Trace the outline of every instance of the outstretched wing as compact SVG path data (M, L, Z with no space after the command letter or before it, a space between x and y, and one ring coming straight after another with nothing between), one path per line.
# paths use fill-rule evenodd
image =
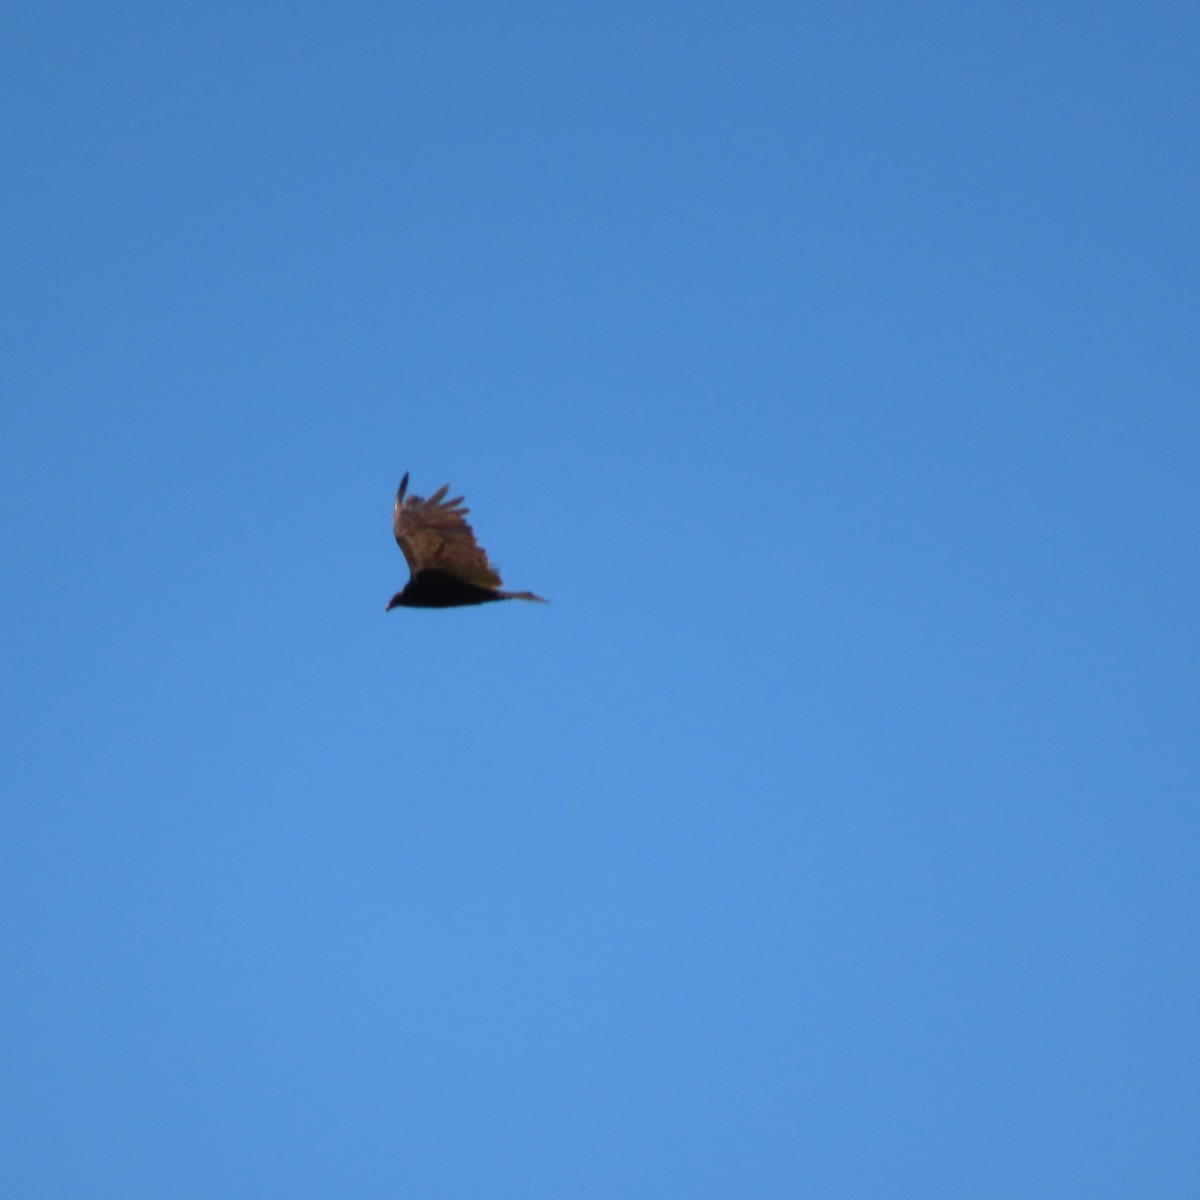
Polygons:
M445 484L428 499L405 495L408 481L406 473L397 492L393 523L395 537L414 577L420 570L433 569L443 571L478 587L499 588L502 582L499 574L477 542L465 516L470 510L462 505L462 497L444 499L449 489Z

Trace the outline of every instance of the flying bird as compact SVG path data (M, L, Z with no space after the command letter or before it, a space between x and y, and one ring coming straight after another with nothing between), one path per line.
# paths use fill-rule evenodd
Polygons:
M545 599L527 591L514 592L502 590L502 581L496 566L490 563L485 552L477 543L465 516L470 510L462 505L462 496L445 500L450 485L444 485L428 499L406 494L409 476L406 472L399 486L394 506L393 525L395 538L409 565L411 575L407 585L388 602L387 611L399 606L440 608L479 604L492 601L516 599L546 603Z

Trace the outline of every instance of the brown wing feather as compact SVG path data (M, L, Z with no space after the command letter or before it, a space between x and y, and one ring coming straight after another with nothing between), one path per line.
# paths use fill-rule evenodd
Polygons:
M434 569L446 572L466 582L485 588L499 588L502 584L500 575L476 540L465 516L470 510L462 505L462 497L444 500L450 486L444 485L428 499L406 495L407 473L397 493L394 509L394 534L414 576L421 570Z

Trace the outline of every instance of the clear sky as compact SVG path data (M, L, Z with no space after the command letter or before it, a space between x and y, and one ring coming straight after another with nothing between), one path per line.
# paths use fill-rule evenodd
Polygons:
M0 28L2 309L3 799L0 1194L22 1200L779 1198L1183 1199L1200 1195L1200 663L1197 656L1200 383L1200 14L1186 3L11 3ZM450 481L509 584L553 601L441 612L383 611L408 574L389 530L393 493L403 470L423 495Z

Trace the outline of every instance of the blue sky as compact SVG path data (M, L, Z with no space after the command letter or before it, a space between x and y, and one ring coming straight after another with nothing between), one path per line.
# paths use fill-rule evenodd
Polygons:
M23 1197L925 1197L1192 1197L1200 1191L1197 586L1200 19L1189 4L15 4L3 16L3 470L3 1125L0 1193ZM420 493L451 482L508 582L553 603L384 614L407 572L389 531L392 494L405 469Z

